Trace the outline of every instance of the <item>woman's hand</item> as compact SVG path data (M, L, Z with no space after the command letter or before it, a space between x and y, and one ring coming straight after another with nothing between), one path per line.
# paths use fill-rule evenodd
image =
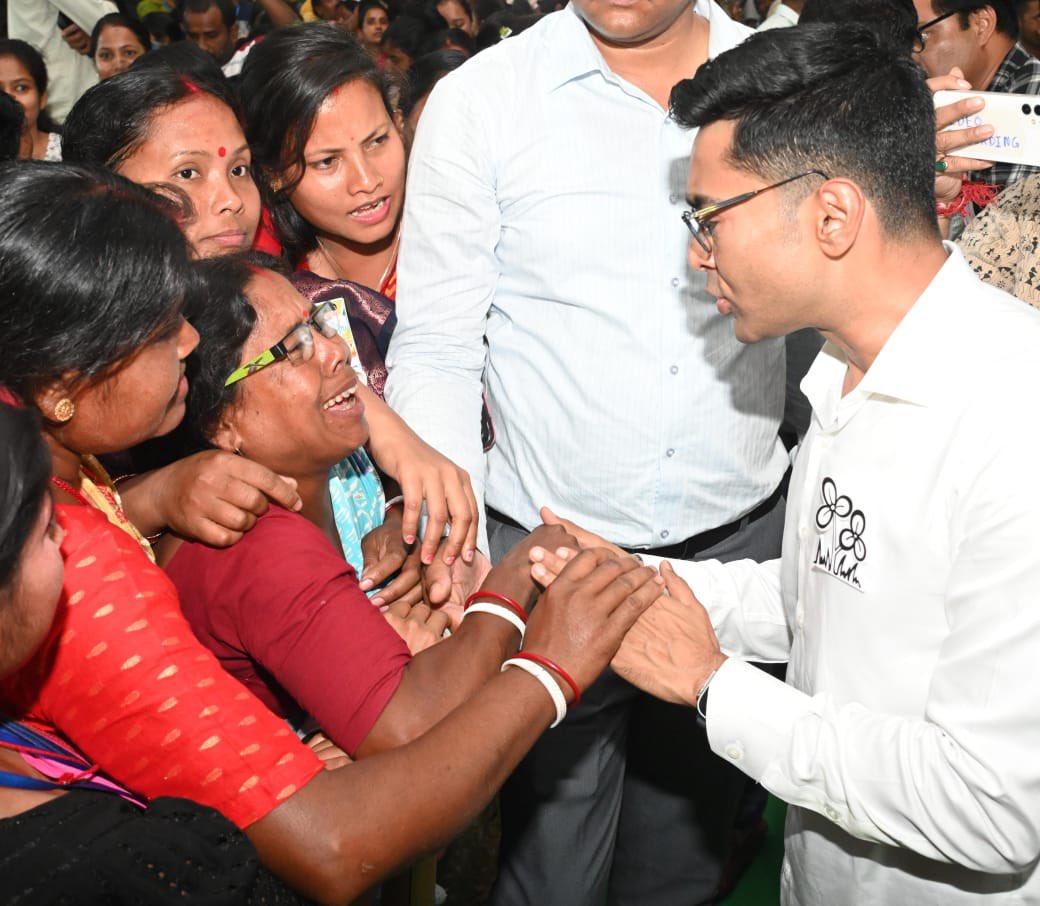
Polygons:
M488 590L507 595L526 610L530 610L538 596L540 589L532 579L530 553L532 549L538 547L550 550L564 548L579 549L578 541L560 525L540 525L509 551L489 573L483 586Z
M450 628L454 631L462 620L465 602L469 596L478 590L485 581L491 569L491 563L478 551L471 563L458 558L450 565L446 564L441 556L435 557L434 562L423 569L424 599L430 606L443 612L449 619Z
M528 554L531 562L531 574L534 581L544 588L548 588L556 579L570 560L575 557L578 552L565 546L552 551L540 547L533 547Z
M960 192L964 173L991 167L993 162L957 156L950 156L953 151L986 139L992 136L994 130L991 125L985 125L945 131L948 126L983 109L985 101L976 97L969 97L936 109L936 143L939 161L944 162L947 168L941 173L937 173L935 180L936 202L949 203L956 199ZM933 93L943 89L963 91L971 89L971 84L964 79L961 70L955 66L948 75L928 79L927 84Z
M360 586L363 591L376 587L396 573L396 577L371 600L374 605L382 607L399 601L410 607L422 601L423 595L418 546L405 544L402 534L402 517L396 506L387 513L384 523L364 536L361 543L364 565Z
M353 763L353 761L347 753L338 747L321 732L314 734L306 741L306 745L313 751L324 764L325 770L335 770Z
M444 637L444 632L449 624L448 615L440 610L433 610L423 603L413 607L399 601L389 606L384 615L387 621L399 636L404 640L413 656L441 641Z
M460 554L468 562L474 557L478 523L478 508L468 474L421 440L387 404L366 388L360 388L371 430L368 448L379 467L396 480L404 497L403 535L406 543L413 543L418 533L422 504L426 502L428 522L421 549L422 563L431 564L441 542L444 528L450 521L451 531L441 553L449 566Z
M663 581L652 568L642 566L632 557L619 558L607 549L582 550L564 568L554 583L543 593L528 622L523 647L554 661L570 674L580 688L585 689L596 679L613 656L630 628L640 616L663 592ZM561 686L568 701L573 697L567 687Z
M548 507L544 506L540 510L540 515L545 525L554 525L562 527L569 535L576 539L581 549L606 548L619 557L623 557L627 555L620 547L581 527L571 521L558 516Z
M128 479L120 484L119 490L129 517L143 534L150 535L167 528L179 535L215 547L227 547L237 542L267 510L270 501L297 512L302 505L294 479L283 477L246 458L222 451L212 450L187 457L161 469Z

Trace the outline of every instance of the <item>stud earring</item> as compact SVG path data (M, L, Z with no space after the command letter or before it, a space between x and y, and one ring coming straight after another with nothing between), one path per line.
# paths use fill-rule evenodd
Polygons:
M64 424L71 420L75 413L75 404L70 398L62 398L55 406L53 415L56 422Z

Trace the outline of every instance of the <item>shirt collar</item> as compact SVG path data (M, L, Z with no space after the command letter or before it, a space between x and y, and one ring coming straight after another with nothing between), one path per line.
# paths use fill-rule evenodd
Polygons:
M878 355L851 396L882 396L918 405L926 406L940 399L948 385L950 361L957 302L978 279L958 248L950 243L943 243L949 257L886 341ZM847 365L845 354L835 345L828 342L808 371L801 388L819 415L832 408L828 403L840 389Z
M1016 75L1023 67L1031 65L1032 56L1017 44L1011 48L1003 60L986 90L990 92L1009 92L1013 81Z
M799 13L789 7L785 4L781 3L774 12L766 21L770 19L774 19L786 22L792 26L797 25L800 17Z
M542 37L544 51L546 84L551 92L570 81L596 71L615 78L592 39L586 26L575 10L572 2L556 16L554 28L544 30ZM694 11L709 21L709 60L735 46L753 32L749 28L733 21L713 0L694 0Z

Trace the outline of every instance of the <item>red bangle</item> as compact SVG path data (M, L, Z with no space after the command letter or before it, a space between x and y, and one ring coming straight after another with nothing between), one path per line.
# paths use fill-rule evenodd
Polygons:
M527 620L527 614L517 602L506 596L492 591L483 591L481 590L474 593L467 598L464 606L464 610L469 608L472 603L479 600L484 600L501 603L509 608L526 624Z
M541 655L534 653L525 651L521 651L512 656L515 658L526 659L552 670L564 680L573 692L574 698L569 707L577 706L581 700L581 692L578 686L571 676L553 661Z

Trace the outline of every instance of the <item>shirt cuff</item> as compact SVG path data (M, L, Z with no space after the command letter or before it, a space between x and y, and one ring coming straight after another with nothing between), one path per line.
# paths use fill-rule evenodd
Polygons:
M769 767L788 757L794 725L801 717L815 713L812 698L748 663L735 658L729 658L719 669L711 681L707 725L708 740L712 751L756 780L762 780Z
M710 614L714 605L719 601L718 583L717 576L720 569L724 575L725 565L717 561L706 560L694 561L663 557L647 553L639 552L638 556L644 565L652 567L660 572L661 564L666 561L670 563L677 576L688 584L696 597Z

